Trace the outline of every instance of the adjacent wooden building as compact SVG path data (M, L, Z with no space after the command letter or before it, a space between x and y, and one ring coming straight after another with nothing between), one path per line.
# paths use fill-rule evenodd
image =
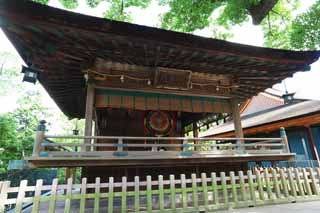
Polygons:
M290 160L294 155L288 151L285 134L282 138L244 138L240 119L239 104L251 97L299 71L309 71L311 63L315 62L320 56L320 51L290 51L255 47L154 28L82 15L42 5L24 0L0 0L0 26L30 69L37 72L37 78L64 113L71 118L86 118L85 136L45 136L43 123L37 133L33 157L26 158L32 167L83 167L83 176L123 176L193 172L242 168L249 161L265 159L274 160ZM236 131L235 138L184 138L184 127L216 113L228 113L232 114ZM78 139L78 143L51 143L55 138ZM50 151L49 147L66 147L69 151Z
M278 130L280 127L284 127L287 133L290 150L292 153L296 153L295 159L299 161L312 160L319 161L320 143L320 131L319 127L320 121L320 101L303 99L296 99L293 97L294 93L288 94L282 94L277 91L270 89L253 97L243 104L240 110L243 130L245 137L253 137L276 136L279 134ZM225 123L210 129L199 134L204 137L234 137L234 128L232 120L230 120Z

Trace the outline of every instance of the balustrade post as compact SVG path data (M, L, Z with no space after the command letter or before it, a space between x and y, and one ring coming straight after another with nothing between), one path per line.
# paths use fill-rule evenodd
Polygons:
M182 151L187 151L187 147L186 144L188 144L188 140L187 139L183 139L183 146Z
M35 138L33 150L33 152L32 156L35 157L39 157L40 155L40 151L43 149L41 145L45 137L46 126L45 125L46 121L45 120L41 120L37 128Z
M280 137L282 138L282 142L284 145L284 150L286 153L290 153L290 150L288 140L285 129L286 128L282 127L280 129Z
M122 138L118 138L118 143L117 150L118 152L122 152L123 150L123 139Z
M113 155L119 157L123 157L128 155L128 152L127 151L123 151L123 146L127 144L123 144L123 138L118 138L117 150L113 153Z
M158 151L157 146L152 146L151 149L151 151L155 152Z

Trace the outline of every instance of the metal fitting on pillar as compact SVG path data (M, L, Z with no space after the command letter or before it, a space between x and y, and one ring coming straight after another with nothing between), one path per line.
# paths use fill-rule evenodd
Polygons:
M37 131L45 131L46 129L46 124L45 126L46 122L45 120L41 120L39 123L38 128L37 126Z
M286 153L290 153L290 150L287 137L286 132L284 127L281 127L280 130L280 136L282 139L283 144L284 142L284 149Z

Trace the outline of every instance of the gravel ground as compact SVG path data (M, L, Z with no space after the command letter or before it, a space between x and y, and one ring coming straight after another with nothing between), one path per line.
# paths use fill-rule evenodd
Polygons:
M217 211L217 213L320 213L320 201L313 201L309 202L305 202L295 203L285 204L273 205L249 208L235 209L224 211Z

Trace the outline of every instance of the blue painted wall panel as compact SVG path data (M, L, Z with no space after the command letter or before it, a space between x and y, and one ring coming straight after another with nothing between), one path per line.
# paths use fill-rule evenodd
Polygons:
M312 127L312 132L315 144L317 149L318 155L320 154L320 127Z
M305 133L306 132L294 130L296 131L288 131L287 134L289 144L291 152L296 153L296 160L312 160L313 159L310 147ZM306 158L302 141L302 135L304 139L306 144L307 152L307 159Z

